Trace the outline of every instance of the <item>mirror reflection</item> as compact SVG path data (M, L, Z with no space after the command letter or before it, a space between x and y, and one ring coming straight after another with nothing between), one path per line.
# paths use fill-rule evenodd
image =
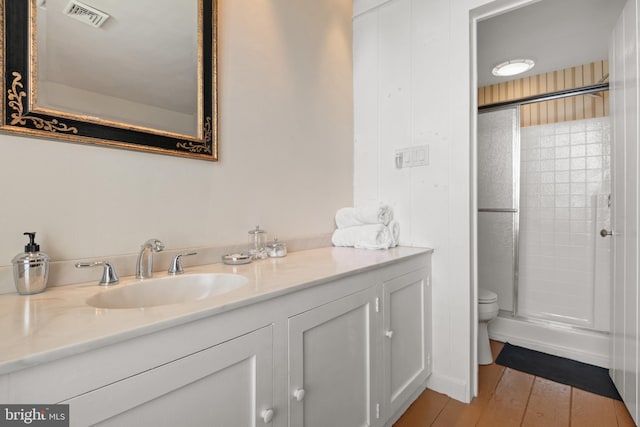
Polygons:
M161 133L165 132L192 137L201 137L202 98L200 84L201 41L199 35L199 0L136 0L132 2L119 0L37 0L36 36L37 53L32 59L32 110L68 117L81 116L81 120L121 127Z

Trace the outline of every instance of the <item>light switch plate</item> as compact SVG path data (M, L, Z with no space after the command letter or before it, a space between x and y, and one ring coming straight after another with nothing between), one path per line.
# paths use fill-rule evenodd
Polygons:
M395 164L398 169L411 167L426 166L429 164L429 145L421 145L406 148L396 149L395 152Z

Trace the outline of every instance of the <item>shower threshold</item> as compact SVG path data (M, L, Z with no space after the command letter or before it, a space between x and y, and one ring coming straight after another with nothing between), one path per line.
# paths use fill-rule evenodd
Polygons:
M520 316L514 317L510 311L500 310L498 317L489 323L489 335L492 339L555 355L606 368L611 366L609 353L610 343L610 336L609 332L542 319Z
M533 323L555 328L578 330L601 334L609 336L609 332L595 329L587 326L576 325L564 322L536 317L519 315L514 316L511 310L499 310L498 316L519 321Z

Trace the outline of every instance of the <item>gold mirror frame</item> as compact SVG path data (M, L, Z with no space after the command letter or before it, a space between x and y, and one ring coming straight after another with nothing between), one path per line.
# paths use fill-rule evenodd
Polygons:
M37 0L0 0L0 74L1 84L0 131L45 138L92 144L213 161L218 161L217 126L217 57L216 53L217 9L216 0L198 0L199 22L198 84L198 135L193 137L156 129L146 128L125 123L103 120L85 115L71 114L49 109L39 108L34 101L37 97L35 80L36 48L35 44Z

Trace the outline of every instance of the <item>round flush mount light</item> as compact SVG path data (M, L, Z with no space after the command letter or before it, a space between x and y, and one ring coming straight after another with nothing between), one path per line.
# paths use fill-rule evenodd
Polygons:
M493 68L492 73L495 76L511 76L523 73L532 69L535 64L533 60L529 59L517 59L513 60L509 60L497 65Z

